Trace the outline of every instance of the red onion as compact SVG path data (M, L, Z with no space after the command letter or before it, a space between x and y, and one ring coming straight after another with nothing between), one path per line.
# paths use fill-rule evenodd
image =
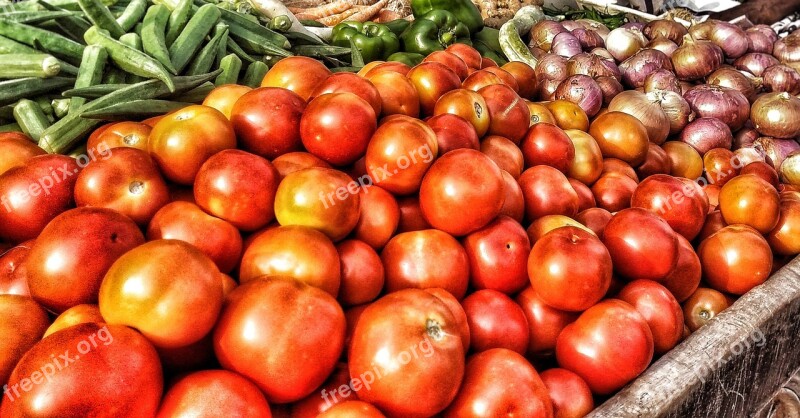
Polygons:
M555 36L560 33L567 32L567 30L561 23L550 20L542 20L534 25L529 32L530 39L529 46L543 49L544 50L549 51Z
M795 31L790 35L775 42L772 53L781 63L787 64L800 62L800 31Z
M677 45L682 42L683 38L688 32L686 28L678 22L670 20L659 19L652 21L645 25L643 32L650 40L663 39L669 40Z
M586 29L580 28L582 29L576 29L570 32L579 40L583 50L591 50L591 49L604 46L604 42L602 38L596 32Z
M684 94L684 97L698 117L707 118L716 118L725 123L734 131L739 129L744 125L748 118L750 110L750 104L746 97L740 92L730 88L707 84L696 86Z
M667 116L655 99L655 98L644 93L633 90L628 90L619 94L608 104L608 111L619 111L630 114L638 119L647 128L648 136L650 141L659 145L665 141L669 133L669 120Z
M603 93L603 105L607 107L612 99L624 90L623 86L616 78L612 77L604 76L599 76L595 80Z
M774 41L762 30L760 30L755 27L751 27L746 30L745 33L748 39L748 52L771 53L773 48Z
M714 148L721 148L730 149L732 142L732 134L730 128L723 122L715 118L699 118L687 124L679 136L681 141L688 144L697 150L702 155Z
M681 94L684 95L690 90L695 87L695 84L685 81L683 81L679 80L679 81L681 88Z
M586 29L586 27L582 24L576 21L570 20L565 20L560 22L562 26L566 29L571 32L577 29Z
M704 21L691 26L688 31L694 39L711 41L722 49L726 57L731 58L737 58L743 55L747 52L748 46L747 36L742 28L730 23L712 19Z
M766 156L758 150L754 148L739 148L733 152L734 158L737 159L740 167L743 167L753 162L759 161L766 162Z
M661 90L657 90L647 93L649 98L659 104L659 105L667 116L670 126L669 135L678 134L686 125L694 119L695 115L687 101L679 94L673 91Z
M635 29L641 31L645 28L645 24L641 22L632 21L626 23L621 26L622 28L631 29Z
M647 42L646 38L639 29L633 28L630 29L621 27L611 31L606 40L606 48L613 57L619 62L626 60L640 50Z
M734 67L740 70L747 71L756 76L762 76L764 70L769 67L780 63L776 58L769 54L763 53L748 53L737 59L733 63Z
M595 48L590 51L590 53L596 55L602 59L610 61L614 61L616 63L614 58L607 49L603 48Z
M800 136L800 98L794 96L786 92L776 93L764 93L753 103L750 116L755 128L763 135L778 138L795 138Z
M659 69L647 75L644 81L644 88L645 92L648 92L656 90L665 90L674 92L682 95L683 94L680 83L673 72L665 69Z
M678 45L674 42L668 39L664 38L658 38L651 41L647 44L646 43L645 48L658 50L662 52L670 58L678 48Z
M758 24L747 29L750 31L755 31L759 32L767 37L770 41L772 43L776 42L779 38L779 37L775 31L771 26L764 24Z
M767 162L771 164L776 170L780 169L781 165L789 155L800 150L800 145L795 139L781 139L765 136L759 138L754 142L753 147L764 154Z
M622 74L622 81L628 86L633 88L642 87L646 76L657 70L664 69L672 71L672 64L669 57L662 52L652 49L643 49L620 64L619 68Z
M749 75L749 73L740 71L728 66L725 66L720 68L706 78L707 84L714 85L730 88L740 92L750 101L754 100L757 92L757 89L761 87L762 79Z
M550 51L549 52L569 58L577 54L582 52L582 47L580 42L571 32L561 32L554 37Z
M582 108L589 117L594 117L603 105L603 93L600 87L591 77L581 74L571 75L559 85L554 94L554 99L560 99L567 100L576 104Z
M548 52L542 49L534 47L530 47L528 48L531 53L537 60L539 59L546 54L548 54Z
M692 39L692 36L687 34L684 38L682 45L673 53L671 60L676 74L680 80L695 80L705 77L713 72L724 62L724 58L722 50L716 45L708 41Z
M536 80L540 81L549 80L557 80L559 83L568 77L567 66L567 59L561 56L550 53L540 56L535 69Z
M586 29L596 32L605 42L607 42L607 38L610 32L609 28L603 24L594 20L588 19L579 19L574 22L582 24Z
M613 60L605 60L594 54L588 53L579 53L569 59L566 65L568 75L583 74L595 78L602 76L607 76L618 79L622 78L620 72L616 64Z
M779 64L767 68L763 73L763 84L767 92L780 92L784 91L794 95L800 94L800 73L787 65Z
M538 82L537 92L537 96L539 100L544 101L549 101L554 100L554 94L556 90L563 80L542 80Z
M783 181L794 186L800 186L800 152L794 152L786 158L780 166L779 172Z
M755 141L761 135L754 128L750 127L745 127L737 131L735 135L734 134L733 147L734 149L745 148L751 147Z

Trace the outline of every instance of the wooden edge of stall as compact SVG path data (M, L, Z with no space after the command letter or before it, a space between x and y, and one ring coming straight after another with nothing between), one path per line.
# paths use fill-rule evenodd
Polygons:
M741 417L766 416L763 411L770 401L800 368L800 257L796 257L764 283L744 295L732 306L658 360L638 378L587 416L616 418L637 417Z

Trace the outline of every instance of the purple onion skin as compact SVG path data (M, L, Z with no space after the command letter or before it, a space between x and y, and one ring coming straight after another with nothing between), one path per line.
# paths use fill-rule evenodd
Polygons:
M538 85L537 98L541 101L550 101L554 100L554 94L559 85L564 81L562 80L541 80Z
M557 54L547 53L538 58L539 60L535 69L536 79L540 81L551 80L557 80L559 83L568 77L567 66L567 59Z
M628 22L622 25L622 27L629 29L636 29L640 31L643 31L645 24L641 22Z
M731 130L735 131L741 128L749 118L750 104L746 97L740 92L729 88L705 84L694 87L684 94L684 97L698 117L703 118L715 118L727 124Z
M731 88L741 92L751 102L754 100L757 93L757 89L761 84L761 79L753 76L747 73L728 66L723 66L707 77L706 83Z
M793 95L800 94L800 73L793 68L782 64L778 64L770 67L765 70L762 75L764 88L768 92L787 92Z
M738 58L733 62L733 66L737 69L746 71L758 77L762 76L765 69L780 63L775 57L767 53L748 53Z
M682 44L673 54L671 58L674 70L679 79L683 81L691 81L706 77L722 65L724 61L724 55L721 49L713 43L708 41L693 39L691 35L686 35Z
M663 90L672 91L683 96L683 92L679 81L672 71L664 69L659 69L647 75L644 81L644 90L648 92L656 90Z
M554 94L555 99L561 99L570 101L581 107L590 118L598 113L603 104L603 93L599 85L589 76L580 74L576 74L567 78L559 85Z
M620 71L615 62L610 60L606 60L594 54L588 53L580 53L570 58L566 63L568 75L583 74L595 78L602 76L608 76L613 77L619 80L621 77Z
M614 77L601 76L595 79L603 94L603 106L607 107L613 98L624 90L624 88L620 82Z
M789 155L800 150L800 144L794 139L781 139L770 137L762 137L757 138L752 147L765 154L767 162L773 166L777 170L779 170L782 163Z
M611 54L607 49L603 48L595 48L590 51L588 51L592 54L596 55L605 60L611 61L615 61L614 57Z
M528 47L535 47L547 50L551 48L554 38L558 33L568 32L568 30L559 22L548 20L542 20L534 25L529 32L530 42Z
M748 46L748 42L746 34L743 29L731 23L712 19L707 20L707 21L693 25L688 30L689 34L696 39L708 40L719 46L727 58L738 58L747 52Z
M666 55L671 58L674 53L679 47L676 43L668 39L664 38L658 38L651 40L647 45L646 43L645 48L658 50L662 52Z
M721 148L730 149L732 144L733 139L731 131L727 124L715 118L698 118L686 125L680 135L680 141L688 144L697 150L702 155L714 148Z
M682 42L684 36L689 32L684 26L677 22L669 20L656 20L647 23L642 31L650 40L654 40L660 38L669 40L676 44L676 45Z
M550 52L569 58L582 52L583 50L581 43L571 32L563 32L558 34L557 34L553 40L551 50Z
M733 141L733 149L746 148L752 147L753 143L761 136L754 128L750 127L745 127L736 132Z
M621 63L619 67L622 74L622 82L629 87L634 88L643 87L645 79L649 74L657 70L664 69L673 71L672 63L667 55L660 51L652 49L642 49L631 57Z
M773 44L775 42L780 38L771 26L764 24L758 24L748 29L750 31L757 31L761 33L767 37Z
M576 29L570 32L580 41L581 46L584 51L589 51L595 48L602 47L606 46L602 38L596 32L581 28L582 29Z
M750 28L745 31L748 41L748 52L765 53L771 54L773 49L774 41L766 34L760 30L752 30L755 28Z
M571 32L575 31L577 29L586 29L586 27L579 22L571 20L565 20L561 22L560 22L564 28Z

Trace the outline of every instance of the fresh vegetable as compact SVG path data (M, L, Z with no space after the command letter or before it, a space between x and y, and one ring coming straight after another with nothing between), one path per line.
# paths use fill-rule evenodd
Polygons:
M541 8L534 6L526 6L517 11L513 19L507 22L500 28L498 37L501 48L503 52L510 61L520 61L536 68L538 60L532 55L527 46L520 37L521 34L526 33L538 22L544 19L544 14Z
M469 0L411 0L411 7L415 20L430 12L435 11L445 10L454 14L457 20L465 25L471 34L478 32L483 28L483 19L477 7Z
M400 36L403 51L425 55L435 51L442 50L454 43L463 43L470 44L469 31L466 25L458 21L454 14L446 10L433 10L418 17Z
M423 54L410 52L397 52L390 55L385 59L388 61L394 61L403 63L411 67L415 66L421 63L425 57Z
M346 22L336 25L333 30L332 44L337 46L349 48L351 40L359 50L365 62L385 59L396 52L398 52L399 46L399 40L395 34L385 25L368 22L367 23L351 22Z

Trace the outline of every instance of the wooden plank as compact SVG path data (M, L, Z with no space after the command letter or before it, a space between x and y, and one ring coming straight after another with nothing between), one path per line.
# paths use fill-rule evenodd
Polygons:
M657 361L636 380L591 413L588 417L640 418L661 417L676 418L699 417L753 417L776 392L800 367L800 257L797 257L762 285L755 288L742 297L732 306Z
M798 370L786 384L778 390L775 394L756 414L753 418L795 418L800 417L800 370Z

